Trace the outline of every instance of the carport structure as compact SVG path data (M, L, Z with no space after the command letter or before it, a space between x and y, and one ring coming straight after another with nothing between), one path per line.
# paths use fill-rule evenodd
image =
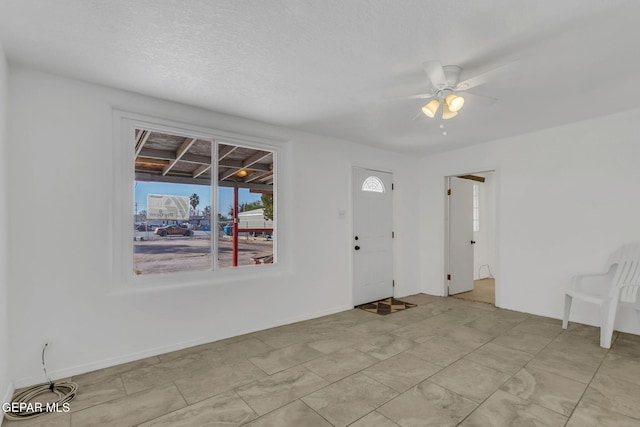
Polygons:
M238 188L246 188L255 193L273 194L274 182L274 159L273 152L217 141L217 168L213 168L214 162L212 140L181 136L145 129L136 129L135 138L135 181L175 183L180 184L212 185L212 172L217 169L217 186L222 187L230 187L234 189L234 197L232 213L233 226L232 233L232 266L238 266L238 232L273 232L273 228L264 228L238 229Z

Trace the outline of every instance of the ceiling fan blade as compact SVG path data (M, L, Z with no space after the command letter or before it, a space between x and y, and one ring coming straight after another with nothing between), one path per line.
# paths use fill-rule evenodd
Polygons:
M436 93L422 93L424 94L419 94L406 96L394 97L382 98L381 101L398 101L402 100L421 99L427 99L431 98L436 95L434 94Z
M458 91L464 91L484 84L494 77L494 75L509 68L511 64L507 64L500 66L462 81L457 84L455 90Z
M476 93L472 92L467 92L462 96L465 97L469 95L473 97L481 99L485 104L492 104L498 101L498 98L493 97Z
M443 67L439 61L428 61L423 63L423 67L425 72L430 80L434 88L438 89L442 89L446 87L447 83L446 78Z
M484 73L465 80L459 83L456 87L456 91L464 91L484 84L489 81L489 77L488 73Z
M413 118L412 120L415 121L424 119L426 117L422 111L419 111Z

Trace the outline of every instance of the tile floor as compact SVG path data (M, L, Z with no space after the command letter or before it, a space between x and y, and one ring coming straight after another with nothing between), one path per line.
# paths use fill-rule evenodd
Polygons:
M65 426L305 426L353 426L358 427L425 426L640 426L640 336L617 333L611 351L598 347L598 329L574 323L564 332L558 320L499 309L485 303L420 295L402 298L419 306L386 316L355 310L245 335L76 376L79 391L69 414L49 414L33 420L3 423L4 427Z

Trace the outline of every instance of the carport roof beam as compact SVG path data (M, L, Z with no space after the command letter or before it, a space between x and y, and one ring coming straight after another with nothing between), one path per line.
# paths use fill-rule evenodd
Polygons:
M176 158L173 160L163 169L162 174L163 176L167 174L178 162L181 158L197 140L197 138L190 139L188 137L181 145L178 149L175 154Z

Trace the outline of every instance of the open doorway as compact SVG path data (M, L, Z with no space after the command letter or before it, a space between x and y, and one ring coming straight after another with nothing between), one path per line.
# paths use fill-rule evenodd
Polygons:
M495 278L493 274L495 263L495 229L495 171L486 171L446 177L446 186L447 208L445 246L446 292L449 296L488 303L495 305Z

